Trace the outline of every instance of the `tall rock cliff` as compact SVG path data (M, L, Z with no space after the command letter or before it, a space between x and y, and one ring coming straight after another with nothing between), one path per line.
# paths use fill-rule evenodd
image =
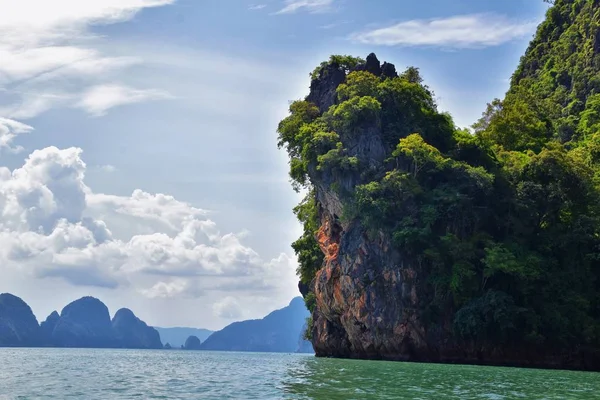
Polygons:
M368 228L358 219L343 218L352 193L356 191L357 186L367 183L373 176L384 172L394 149L392 136L401 137L419 129L421 123L434 125L428 131L430 138L440 137L439 144L447 147L443 135L451 133L452 127L444 116L435 113L430 99L422 100L423 104L410 104L410 90L425 96L429 93L416 83L399 78L392 64L386 63L384 69L374 54L370 54L365 61L349 58L333 59L315 71L311 85L311 91L303 105L317 118L322 118L315 128L316 143L312 144L312 151L322 153L306 161L304 174L310 181L318 216L317 243L325 259L310 282L310 295L316 299L312 328L314 349L317 355L360 358L413 359L426 359L429 355L427 333L419 315L423 296L415 266L392 245L390 237L380 230L368 233ZM378 85L383 85L382 92L388 89L393 94L394 85L404 85L397 99L391 94L386 105L368 94ZM400 121L386 121L386 115L378 115L382 107L395 107L394 103L407 108L393 111L407 114L400 117ZM351 79L356 88L349 86L346 78ZM285 134L285 120L279 130ZM306 125L299 130L309 130Z
M313 71L309 96L290 105L290 115L279 124L279 147L285 147L290 157L290 174L296 189L306 189L308 197L294 210L304 227L304 234L293 245L299 260L300 289L312 314L311 331L316 356L549 367L600 370L600 359L600 133L600 107L595 82L600 82L600 64L596 62L600 47L595 46L600 20L600 4L595 0L556 0L516 73L506 99L492 103L472 132L455 127L450 116L438 111L431 92L414 67L398 74L391 63L381 65L374 53L363 59L346 56L333 56Z

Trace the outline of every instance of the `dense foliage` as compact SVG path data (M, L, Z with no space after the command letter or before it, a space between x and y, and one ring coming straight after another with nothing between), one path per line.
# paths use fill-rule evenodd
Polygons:
M386 232L403 256L419 267L429 290L422 316L437 326L452 326L455 337L479 343L515 343L569 348L600 345L600 8L598 0L556 0L514 75L506 99L491 102L472 132L456 128L448 115L438 112L431 93L413 67L394 79L352 69L362 60L339 56L331 58L329 64L342 60L348 77L337 89L337 103L321 114L315 105L303 100L290 105L291 114L279 125L280 143L290 154L291 177L297 188L308 188L307 199L295 210L305 227L304 235L293 245L299 257L301 281L308 284L324 260L314 238L319 224L313 184L326 178L339 183L346 176L356 176L354 188L335 187L346 206L342 219L361 222L367 233ZM348 138L368 128L384 133L387 158L380 168L374 169L365 165L347 149ZM313 79L326 67L324 63L314 72Z

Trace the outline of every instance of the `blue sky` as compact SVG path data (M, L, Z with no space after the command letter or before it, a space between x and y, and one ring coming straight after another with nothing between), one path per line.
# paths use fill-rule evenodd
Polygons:
M1 292L11 292L26 299L40 320L76 297L91 294L104 300L112 311L126 305L151 324L219 328L234 320L260 317L296 297L295 258L289 245L301 231L291 211L300 198L288 185L286 156L276 148L276 123L286 115L288 102L307 95L310 71L332 53L365 56L372 51L401 70L410 65L419 67L427 84L434 90L440 109L451 112L458 126L470 126L494 97L503 97L510 76L548 6L541 1L423 0L264 0L57 0L49 4L43 0L0 1L7 12L0 16L0 223Z

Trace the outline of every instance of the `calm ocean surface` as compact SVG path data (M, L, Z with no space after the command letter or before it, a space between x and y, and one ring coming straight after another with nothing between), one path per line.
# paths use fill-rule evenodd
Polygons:
M600 374L576 372L459 366L318 359L308 355L165 351L52 349L0 349L0 399L238 399L600 399Z

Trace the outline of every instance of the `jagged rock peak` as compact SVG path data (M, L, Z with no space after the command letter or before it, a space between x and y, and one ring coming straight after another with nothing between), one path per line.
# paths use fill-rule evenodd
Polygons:
M379 76L382 74L382 70L380 62L377 57L374 53L370 53L367 57L366 59L365 70L377 76Z
M383 77L392 78L398 77L398 73L397 72L394 64L386 62L384 62L381 68L381 74Z
M383 79L390 78L394 78L398 76L395 66L385 61L382 65L377 57L374 53L370 53L363 62L363 59L346 56L332 56L329 61L321 64L312 74L310 92L306 100L315 104L319 108L320 112L325 112L333 105L337 103L337 87L346 81L347 74L356 71L366 71Z

